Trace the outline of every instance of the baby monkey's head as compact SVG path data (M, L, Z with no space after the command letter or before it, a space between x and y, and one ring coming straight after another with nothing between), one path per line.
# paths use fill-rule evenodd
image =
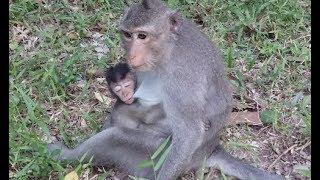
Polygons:
M119 63L114 66L107 69L106 74L106 79L109 86L109 88L110 92L118 98L118 99L127 104L131 104L134 100L133 96L135 91L136 85L136 81L135 76L126 63Z

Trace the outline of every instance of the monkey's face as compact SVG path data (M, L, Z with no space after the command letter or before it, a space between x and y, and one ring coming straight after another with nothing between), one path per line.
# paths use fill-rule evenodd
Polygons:
M127 63L135 69L138 70L142 70L149 69L154 65L152 59L154 59L152 50L152 43L155 39L153 35L149 32L144 31L140 29L138 30L121 30L122 38L122 43L126 51Z
M136 70L149 70L159 65L165 58L170 56L170 49L173 45L175 38L179 31L182 20L180 14L167 8L161 1L154 1L150 2L144 1L139 4L135 4L125 11L124 17L123 17L118 26L122 36L122 45L126 53L128 63Z
M117 82L112 82L111 81L110 86L113 92L117 95L120 100L127 104L132 104L134 100L133 96L135 87L135 84L134 79L132 74L128 73L124 79L120 80Z

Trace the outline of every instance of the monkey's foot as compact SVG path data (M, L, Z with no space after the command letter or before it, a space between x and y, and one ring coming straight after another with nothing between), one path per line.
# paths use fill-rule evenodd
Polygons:
M49 153L50 151L51 156L55 159L60 159L60 154L62 150L67 149L67 148L64 144L59 141L56 142L52 143L51 143L47 145L47 149Z

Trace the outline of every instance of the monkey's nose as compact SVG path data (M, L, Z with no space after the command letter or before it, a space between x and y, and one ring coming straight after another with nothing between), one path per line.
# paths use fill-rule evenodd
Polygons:
M129 56L129 61L131 61L137 57L134 55L133 56Z

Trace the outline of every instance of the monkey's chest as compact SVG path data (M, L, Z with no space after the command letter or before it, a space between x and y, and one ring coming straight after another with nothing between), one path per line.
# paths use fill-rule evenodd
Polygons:
M155 105L161 103L162 100L160 90L161 92L161 88L157 78L153 76L149 76L151 77L146 77L142 82L136 91L133 97L139 99L139 101L142 105L149 106Z

